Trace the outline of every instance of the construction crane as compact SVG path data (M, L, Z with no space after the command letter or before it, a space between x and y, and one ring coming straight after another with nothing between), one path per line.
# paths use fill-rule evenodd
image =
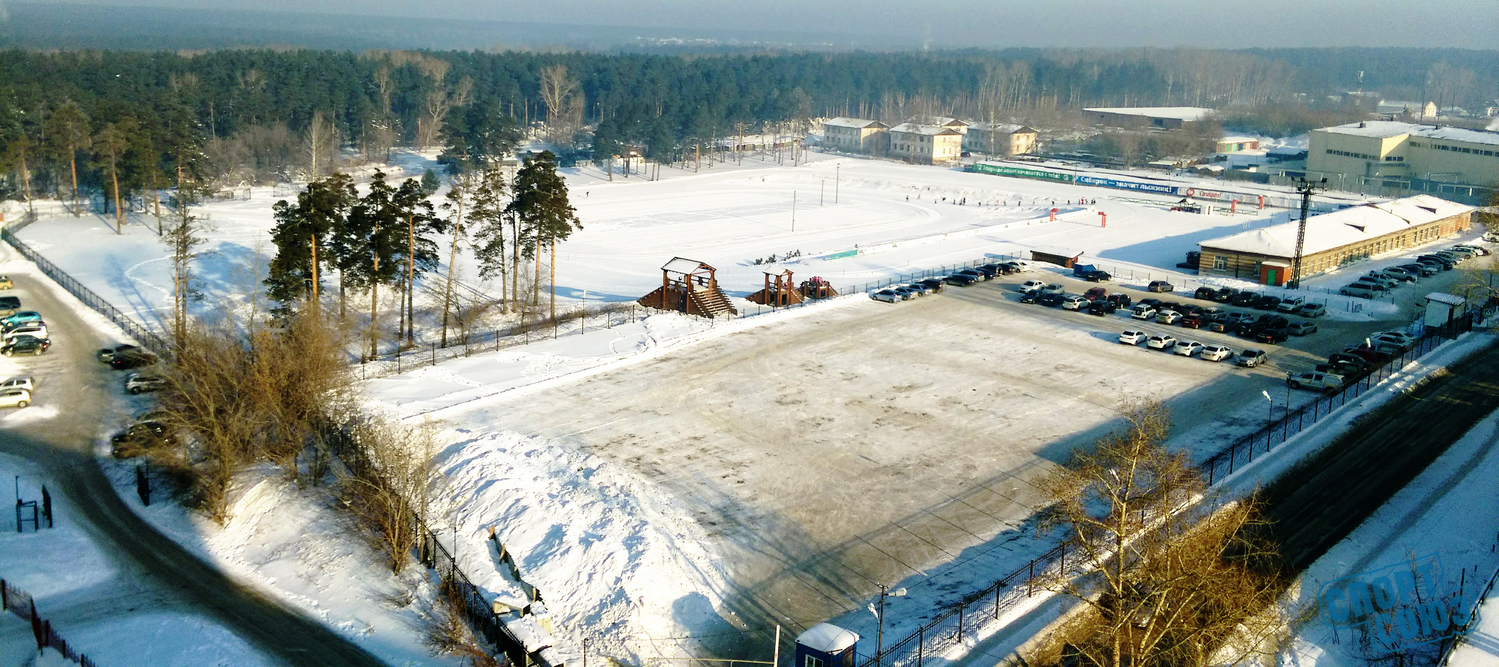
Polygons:
M1311 195L1317 190L1325 187L1326 181L1325 177L1315 182L1305 178L1293 178L1297 191L1301 196L1301 204L1299 225L1292 267L1291 279L1286 284L1287 289L1299 289L1302 276L1302 268L1303 254L1307 223L1309 212Z

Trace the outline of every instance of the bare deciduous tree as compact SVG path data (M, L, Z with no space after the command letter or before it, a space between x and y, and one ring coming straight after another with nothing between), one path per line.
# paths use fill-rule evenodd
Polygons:
M322 110L317 110L303 135L302 147L307 160L308 175L310 179L320 178L334 166L334 158L339 142L336 129L331 121Z
M569 77L566 66L561 64L556 64L543 69L540 75L540 94L548 112L548 128L553 142L558 142L569 137L572 121L570 117L572 113L581 113L583 104L581 99L577 99L577 82Z
M393 572L400 573L411 561L411 555L420 538L420 530L439 509L434 503L442 476L435 466L436 452L436 427L429 423L414 427L404 426L377 419L370 419L355 424L353 432L368 465L353 466L340 482L342 501L360 520L373 544L384 554Z

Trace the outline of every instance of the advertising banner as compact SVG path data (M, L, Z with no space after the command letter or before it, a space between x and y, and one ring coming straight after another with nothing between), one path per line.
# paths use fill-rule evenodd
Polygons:
M1091 176L1078 176L1074 181L1079 184L1090 185L1120 189L1160 194L1177 195L1182 193L1183 189L1178 186L1162 184L1146 183Z
M976 173L980 173L1003 176L1008 176L1067 182L1073 182L1073 175L1069 173L1049 171L1004 165L998 165L983 163L978 163L969 166L969 170Z

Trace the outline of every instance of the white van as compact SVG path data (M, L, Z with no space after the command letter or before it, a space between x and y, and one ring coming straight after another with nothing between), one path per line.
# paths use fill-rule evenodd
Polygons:
M1339 293L1343 295L1368 299L1372 299L1376 297L1376 292L1371 287L1358 284L1351 284L1340 289Z

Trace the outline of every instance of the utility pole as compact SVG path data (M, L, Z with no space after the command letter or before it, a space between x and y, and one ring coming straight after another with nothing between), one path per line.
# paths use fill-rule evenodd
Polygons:
M835 165L835 206L839 200L839 186L841 178L841 165Z
M1310 205L1310 197L1316 189L1325 187L1326 181L1325 177L1318 181L1311 181L1303 177L1293 179L1297 191L1302 198L1297 238L1290 277L1286 286L1290 289L1299 289L1302 276L1302 267L1304 244Z

